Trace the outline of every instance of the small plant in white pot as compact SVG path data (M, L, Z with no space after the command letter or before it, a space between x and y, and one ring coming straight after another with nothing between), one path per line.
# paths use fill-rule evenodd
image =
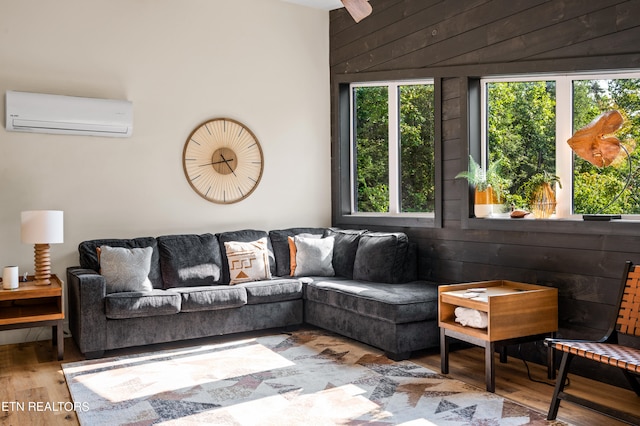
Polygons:
M469 159L469 169L458 174L455 178L465 178L474 189L474 213L475 217L488 217L495 213L502 213L505 197L505 189L509 183L499 175L499 162L491 162L486 171L470 156Z

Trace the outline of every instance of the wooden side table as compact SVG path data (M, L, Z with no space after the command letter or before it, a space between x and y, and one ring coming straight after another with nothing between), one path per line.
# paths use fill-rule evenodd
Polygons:
M514 282L501 280L439 286L438 302L441 356L441 369L443 374L448 374L449 338L453 338L485 348L485 374L487 391L495 392L495 365L494 356L496 345L503 347L509 344L524 341L540 340L545 337L554 336L558 326L558 297L556 288ZM457 306L479 310L487 314L488 324L487 328L474 328L456 323L454 311ZM555 377L554 351L549 348L547 362L549 379ZM469 297L468 289L487 289L473 297ZM501 361L506 362L506 352L501 352Z
M20 282L18 289L8 290L0 289L0 330L48 326L52 326L52 345L57 348L57 359L62 361L64 353L63 325L64 315L62 303L62 281L55 275L51 275L51 285L41 286L36 286L33 281L33 277L28 277L26 282Z

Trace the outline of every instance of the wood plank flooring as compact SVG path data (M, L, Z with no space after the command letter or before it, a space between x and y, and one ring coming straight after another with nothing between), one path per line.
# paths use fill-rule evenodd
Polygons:
M61 362L54 359L50 342L41 341L0 346L0 425L28 426L75 425L79 424L75 412L65 410L65 403L72 403L61 368ZM496 358L496 393L515 401L543 412L547 411L553 389L550 385L529 381L523 361L510 357L506 364L501 364ZM640 415L640 400L633 392L570 375L572 392L594 396L612 406L625 409ZM450 376L484 389L484 353L481 348L471 347L453 351L450 355ZM558 418L577 426L614 425L622 424L588 410L562 402ZM440 356L437 350L419 352L410 360L436 371L440 370ZM84 359L71 339L67 338L65 342L65 363ZM165 349L169 347L194 345L192 341L176 344L109 352L107 355L119 355L125 353L145 352L151 349ZM529 363L532 379L546 382L546 367ZM9 406L14 401L25 402L24 410ZM203 339L207 342L216 342L230 337ZM41 402L40 406L28 406L26 401ZM49 406L42 405L50 402Z
M506 364L500 363L496 354L496 394L503 396L544 413L548 410L556 381L547 379L547 367L538 364L528 363L531 378L536 381L529 380L525 364L521 359L509 357ZM634 392L570 374L570 384L565 391L590 399L596 398L607 405L640 415L640 398ZM449 376L483 389L485 388L484 364L484 349L476 346L451 352L449 362ZM576 426L616 426L625 424L594 412L565 402L561 402L558 418ZM411 360L435 371L440 371L440 352L430 351L420 354Z

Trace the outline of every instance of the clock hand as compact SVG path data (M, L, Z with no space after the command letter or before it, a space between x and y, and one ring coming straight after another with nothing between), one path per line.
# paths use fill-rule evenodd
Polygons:
M222 160L214 162L202 164L198 166L201 167L218 164L223 163L231 162L235 160L233 159L229 159L227 160Z
M231 166L229 165L229 161L233 161L233 159L229 160L225 159L224 155L220 154L222 155L220 155L223 161L227 166L234 175L235 176L236 176L235 172Z
M230 159L224 159L220 161L217 161L210 164L213 164L226 163L234 161L234 159L232 158Z

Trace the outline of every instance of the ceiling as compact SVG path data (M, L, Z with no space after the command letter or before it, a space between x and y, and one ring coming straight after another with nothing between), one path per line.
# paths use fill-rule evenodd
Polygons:
M343 5L340 0L281 0L283 1L296 4L305 6L329 11L330 10L337 9L343 7Z

